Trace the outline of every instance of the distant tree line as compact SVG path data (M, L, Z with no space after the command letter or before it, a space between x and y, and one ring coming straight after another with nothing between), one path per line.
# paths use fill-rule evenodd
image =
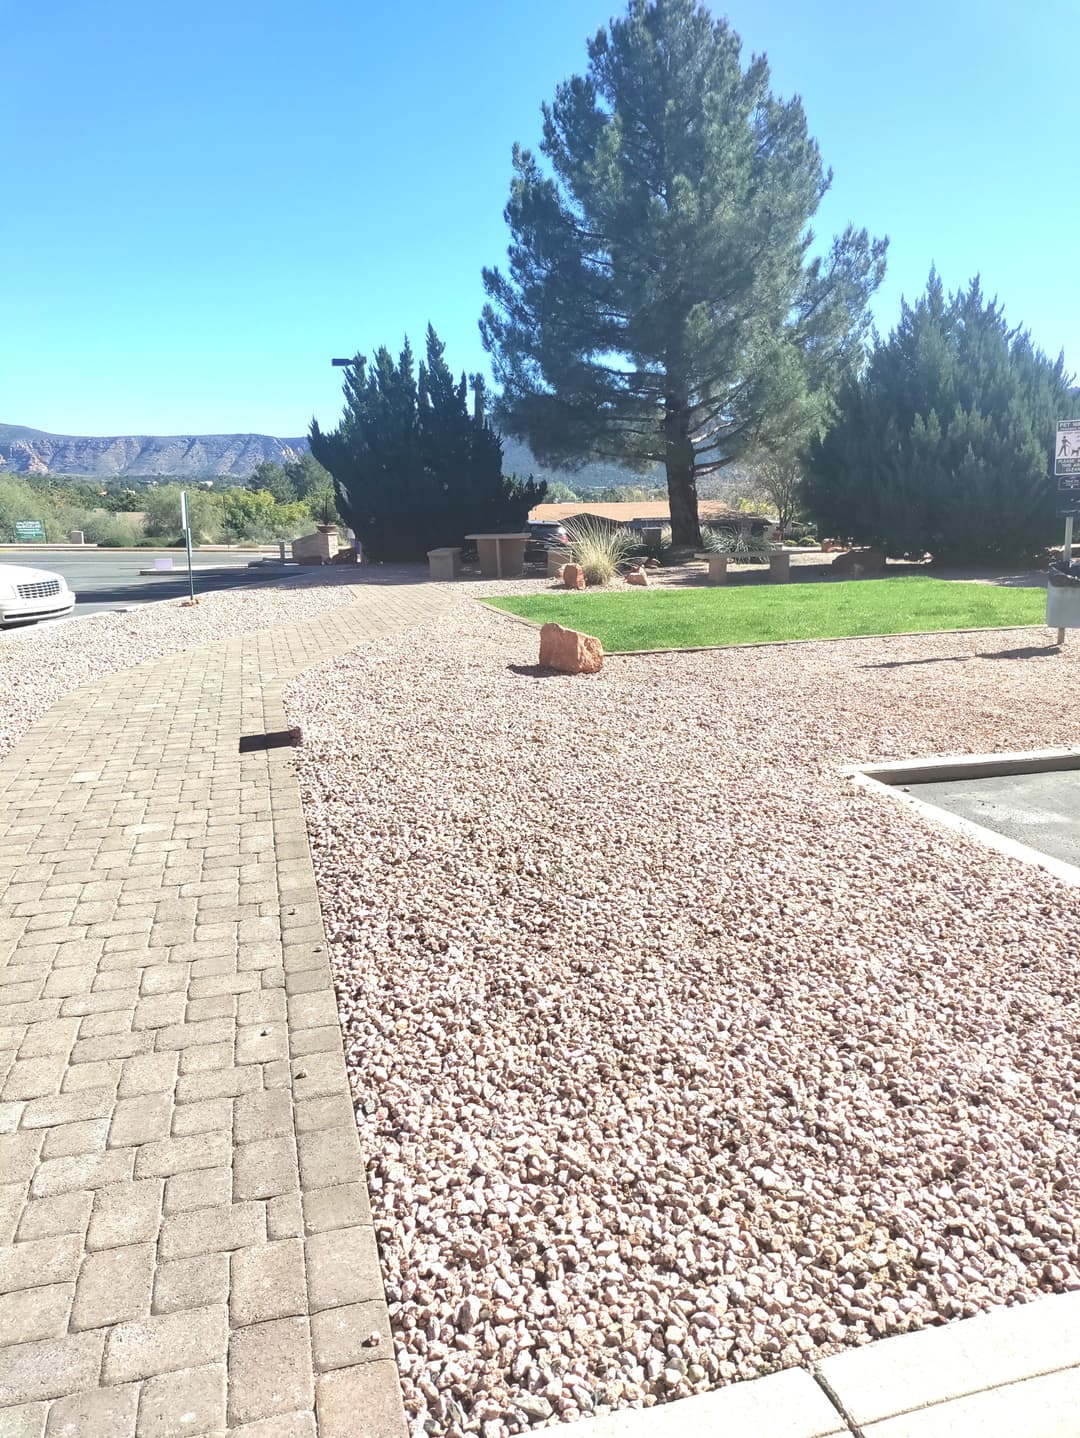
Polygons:
M13 539L16 521L38 520L50 541L63 541L71 530L82 530L86 541L110 548L181 543L180 492L186 489L192 530L196 542L268 542L309 532L316 523L340 521L331 477L309 454L287 466L262 463L245 481L226 481L223 488L192 480L164 483L155 481L136 488L122 481L105 482L83 477L0 474L0 540Z

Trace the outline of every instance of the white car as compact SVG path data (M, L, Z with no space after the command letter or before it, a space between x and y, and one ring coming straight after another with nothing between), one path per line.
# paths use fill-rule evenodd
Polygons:
M29 567L0 563L0 626L55 617L70 614L77 599L62 576L50 571Z

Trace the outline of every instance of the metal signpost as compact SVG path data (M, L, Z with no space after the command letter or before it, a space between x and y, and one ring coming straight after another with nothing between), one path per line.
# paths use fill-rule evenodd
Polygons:
M1065 529L1062 558L1067 571L1072 561L1074 518L1080 510L1080 419L1058 420L1054 450L1054 474L1057 481L1059 517L1065 517ZM1064 629L1058 627L1057 640L1059 645L1064 644Z
M192 547L187 498L187 491L180 492L181 519L185 542L189 582L190 600L194 602L194 593L192 559Z

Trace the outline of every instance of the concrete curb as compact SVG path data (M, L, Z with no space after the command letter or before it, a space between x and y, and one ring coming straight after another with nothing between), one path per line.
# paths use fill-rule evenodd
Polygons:
M561 1430L570 1438L696 1438L703 1433L725 1438L925 1438L959 1438L970 1434L988 1438L1069 1438L1077 1432L1076 1414L1080 1409L1080 1293L1069 1292L888 1338L825 1358L811 1372L797 1367L646 1409L625 1409L568 1424Z
M936 825L949 829L1017 861L1042 870L1068 886L1080 888L1080 868L920 798L896 786L901 784L1076 770L1080 768L1080 749L1071 748L906 760L859 766L845 766L840 770L858 786L908 808Z

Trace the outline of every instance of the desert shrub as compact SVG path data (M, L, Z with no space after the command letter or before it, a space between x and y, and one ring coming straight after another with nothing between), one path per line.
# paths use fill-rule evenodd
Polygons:
M636 538L629 530L611 527L588 516L566 522L565 527L570 536L568 558L582 567L587 585L604 585L614 579L621 564L634 553L637 543Z
M148 489L144 502L146 533L173 545L181 542L180 497L181 489L180 485L161 485ZM221 531L221 499L203 489L194 487L187 490L189 519L194 543L211 542L217 539Z
M702 528L702 547L706 552L727 555L734 563L754 563L765 562L776 549L766 535L749 533L735 526L717 526Z
M145 538L141 524L131 519L104 513L86 515L80 524L73 523L71 528L81 528L86 542L96 544L102 547L137 547Z
M328 478L313 484L303 499L313 523L320 524L324 523L342 525L342 521L337 505L337 498L332 479Z
M234 488L223 496L222 507L224 527L229 538L263 543L277 539L292 539L310 528L311 518L306 502L278 503L268 491Z

